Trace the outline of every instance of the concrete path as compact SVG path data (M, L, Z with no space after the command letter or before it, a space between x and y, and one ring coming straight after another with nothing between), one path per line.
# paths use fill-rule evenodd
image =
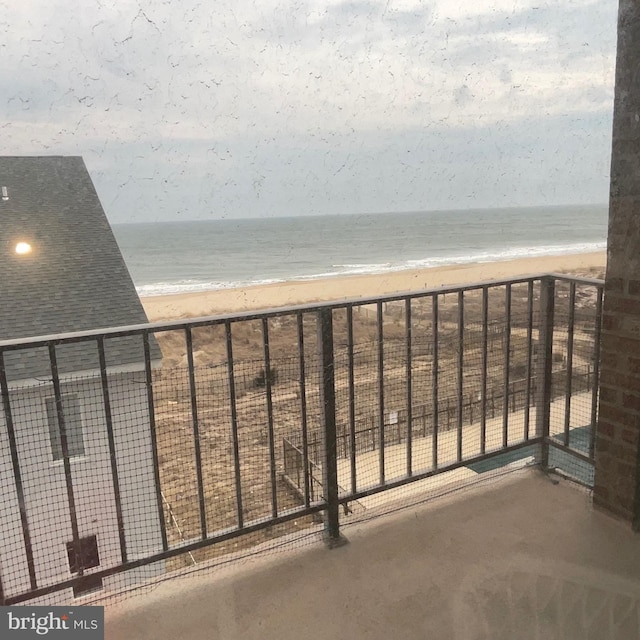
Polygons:
M473 481L478 474L466 466L453 472L362 499L351 506L356 514L361 508L373 509L397 500ZM356 455L356 490L362 490L380 485L380 453L378 449ZM385 447L385 481L389 481L407 476L407 443ZM423 438L414 438L412 445L412 470L415 474L433 469L433 439L431 435ZM437 463L440 468L457 462L457 429L438 433ZM573 395L570 405L571 412L570 429L579 428L589 423L591 412L591 392ZM463 426L462 445L463 460L479 455L481 451L481 427L480 422ZM486 452L500 450L503 445L503 418L500 416L486 420ZM525 410L508 413L507 443L511 445L523 442L525 433ZM552 436L563 433L565 416L565 399L561 398L551 403L551 425L550 432ZM351 463L349 459L340 459L338 463L338 483L344 490L351 491ZM529 412L529 437L535 437L536 419L536 410L532 407ZM525 460L518 463L525 464Z

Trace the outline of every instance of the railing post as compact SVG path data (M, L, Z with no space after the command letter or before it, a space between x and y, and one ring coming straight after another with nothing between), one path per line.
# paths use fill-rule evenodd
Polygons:
M320 400L321 418L324 434L323 493L326 504L325 531L325 541L329 549L344 545L347 541L340 533L339 522L339 513L337 469L337 440L336 427L335 384L332 311L329 307L318 311L317 321L318 331L318 343L321 371L320 390Z
M553 344L554 318L555 288L555 280L551 277L543 277L541 281L539 330L537 347L536 378L536 437L542 437L541 456L540 462L543 470L548 469L549 461L550 406L552 398Z

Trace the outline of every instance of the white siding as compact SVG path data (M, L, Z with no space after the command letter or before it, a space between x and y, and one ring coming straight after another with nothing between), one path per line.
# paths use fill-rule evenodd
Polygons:
M11 404L38 586L42 586L70 578L66 545L72 538L69 503L62 461L53 461L45 399L53 394L50 383L38 386L11 391ZM126 544L129 559L133 560L162 550L153 471L148 409L144 373L117 373L109 377L109 386ZM85 453L70 460L79 532L80 536L97 535L101 565L97 570L120 563L120 548L102 390L99 378L91 378L62 383L62 393L78 393L82 415ZM29 588L28 573L4 413L0 410L0 506L4 515L0 520L0 573L5 594L13 595ZM138 570L135 574L154 575L163 570L162 563ZM115 577L105 579L104 585L130 583L133 577ZM73 596L69 590L60 594L60 601L67 601Z

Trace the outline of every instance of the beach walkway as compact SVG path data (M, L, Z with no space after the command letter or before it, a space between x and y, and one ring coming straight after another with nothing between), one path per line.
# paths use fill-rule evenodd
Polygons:
M489 470L496 467L485 462L464 467L361 499L349 505L355 515L363 510L377 509L395 501L436 493L477 480L483 468ZM570 444L579 449L584 439L584 427L590 423L592 395L589 391L571 396L570 429ZM380 484L380 450L356 454L356 490L363 490ZM384 454L385 481L390 482L407 476L407 442L385 447ZM413 438L411 457L413 475L433 469L433 437L429 435L425 437ZM457 429L452 429L438 433L437 452L437 466L442 467L457 463ZM462 459L481 454L481 422L463 426L462 433ZM508 414L507 445L513 445L525 441L525 409ZM486 419L486 452L498 451L503 445L503 416ZM550 436L558 436L564 432L565 408L565 398L559 398L551 403ZM352 487L351 461L342 457L338 462L338 482L344 493ZM518 456L511 455L512 465L521 466L531 460L534 452L525 447ZM535 437L536 413L535 406L529 409L529 437ZM551 461L555 465L564 458L556 455ZM572 459L571 468L576 464Z

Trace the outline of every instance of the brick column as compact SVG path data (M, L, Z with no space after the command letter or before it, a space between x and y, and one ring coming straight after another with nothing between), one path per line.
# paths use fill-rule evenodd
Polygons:
M636 0L619 0L618 39L612 154L607 266L601 351L600 407L596 438L595 504L630 521L636 530L640 529L640 245L640 3Z

